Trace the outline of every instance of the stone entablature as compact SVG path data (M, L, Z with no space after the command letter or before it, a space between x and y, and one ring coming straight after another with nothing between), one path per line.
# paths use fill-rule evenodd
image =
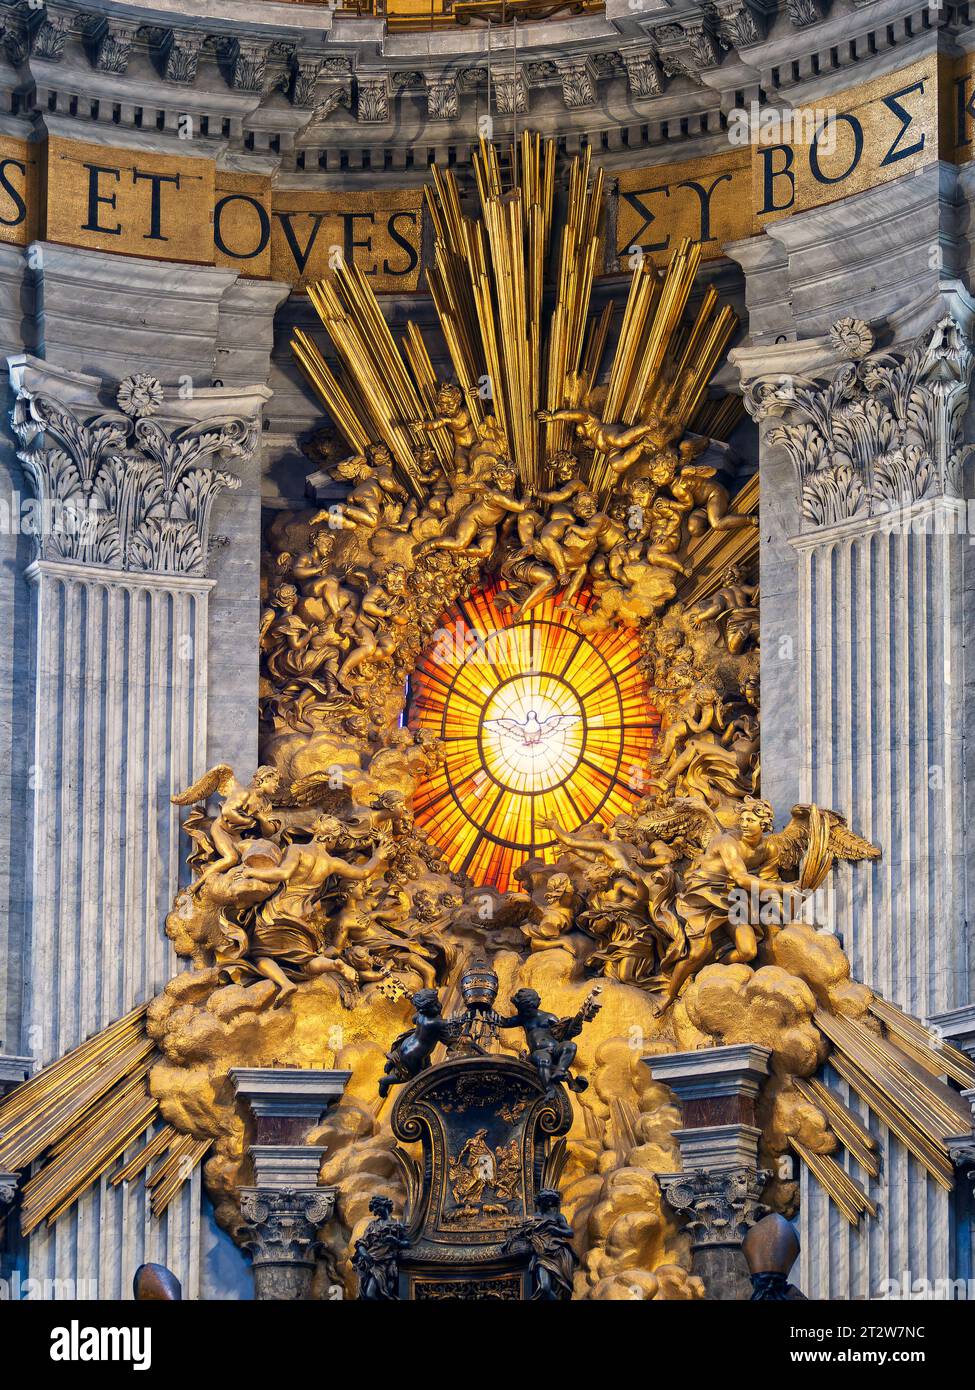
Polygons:
M179 138L180 117L195 120L194 137L221 148L278 158L282 169L296 173L409 167L420 149L419 172L427 165L425 144L443 160L442 145L464 162L484 114L530 116L534 127L572 140L607 140L609 152L683 143L720 130L726 113L740 103L787 94L797 105L803 85L874 60L896 47L905 59L932 28L964 36L968 11L949 5L935 11L912 0L836 0L824 17L822 0L681 0L671 9L611 0L604 15L587 14L518 25L516 57L507 28L477 26L386 33L383 21L312 6L266 3L210 5L205 19L174 5L63 0L34 8L27 0L9 0L0 7L5 68L0 77L16 114L53 113L88 137L103 123L134 133L137 144L163 147Z
M414 292L433 251L419 177L421 164L365 180L346 170L333 177L337 146L316 166L311 148L298 152L304 166L302 180L278 167L277 158L227 157L199 133L197 137L134 145L99 127L95 139L79 140L80 124L51 113L28 140L0 132L0 240L26 246L43 236L48 243L143 257L150 251L162 260L215 265L254 280L272 280L298 289L323 277L341 259L369 277L376 292ZM726 247L767 230L771 239L784 236L796 213L840 203L851 195L933 170L951 157L963 165L972 155L975 120L964 99L975 93L975 59L939 52L936 34L929 34L922 55L831 94L829 112L810 134L810 116L779 128L774 141L733 138L731 126L710 136L707 156L660 163L628 155L625 167L608 149L596 155L606 174L615 176L607 204L601 273L628 269L638 254L664 265L684 237L702 244L705 259L724 255ZM589 59L562 74L580 110L595 101L594 70ZM497 102L527 128L535 117L514 115L526 99L524 81L512 79L507 87L497 85ZM390 108L392 88L376 69L370 103L378 129ZM461 197L470 193L470 170L456 163Z

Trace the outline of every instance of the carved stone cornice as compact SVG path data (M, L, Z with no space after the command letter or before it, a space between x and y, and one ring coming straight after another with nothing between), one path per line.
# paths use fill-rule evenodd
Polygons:
M143 88L142 99L119 103L115 130L140 129L139 141L166 146L186 102L179 90L194 84L208 111L209 137L228 146L265 149L270 132L281 136L282 171L302 176L312 143L295 140L329 117L320 139L330 167L351 154L350 169L389 167L384 157L441 135L443 121L453 122L452 141L476 143L483 106L460 98L471 87L466 74L483 70L483 48L466 42L464 30L445 25L431 30L419 54L400 33L387 32L383 16L361 20L339 9L320 15L321 28L309 25L301 6L236 7L232 0L211 0L205 14L149 10L142 24L130 7L109 17L89 0L0 0L0 24L8 57L17 71L7 77L25 117L52 110L63 127L79 121L79 138L90 138L90 101L108 100L103 74L122 75ZM590 136L588 113L600 110L601 83L614 104L627 90L632 106L621 119L621 139L628 151L663 141L678 147L690 133L674 115L674 88L692 81L699 91L689 102L694 128L715 129L738 89L758 85L781 58L781 41L790 31L797 44L789 55L805 72L826 41L818 32L826 0L788 0L788 11L771 0L677 0L664 11L627 7L623 28L617 13L570 15L518 27L517 54L523 73L514 83L502 60L492 66L492 109L501 115L528 114L531 87L560 91L574 137ZM857 64L902 42L901 26L892 25L889 1L857 45L833 46L833 69L855 69ZM560 134L559 107L547 100L531 114L542 133ZM664 76L668 79L662 122L648 121L651 111L637 109L663 96ZM165 113L154 134L139 124L144 106ZM742 55L740 63L725 64L728 80L723 85L718 70L727 48ZM284 91L290 100L291 118L266 107ZM954 11L947 7L936 18L940 27L958 26ZM417 84L401 86L394 80L409 63ZM426 112L418 112L414 91L426 94ZM149 77L142 56L150 56L158 78ZM24 79L34 77L35 90L23 92ZM792 86L791 101L802 105L800 93ZM497 76L500 102L493 101Z
M759 1200L769 1177L769 1172L748 1168L699 1170L678 1174L658 1174L658 1183L667 1202L677 1213L688 1216L684 1227L691 1237L693 1250L726 1246L739 1246L751 1225L768 1213L769 1208Z
M239 1244L250 1253L255 1268L265 1264L309 1264L313 1262L318 1241L319 1228L330 1219L334 1211L337 1192L332 1186L300 1189L245 1188L240 1190L240 1207L244 1225Z
M846 318L833 326L830 336L841 362L832 373L810 377L784 374L757 377L746 383L743 401L757 422L782 421L766 430L766 442L783 448L792 461L799 487L803 530L813 530L857 518L874 517L907 508L925 499L961 499L963 463L967 453L960 440L962 419L967 408L973 360L970 342L958 322L949 313L905 350L873 352L873 331L863 322Z
M205 577L211 544L210 521L213 504L220 490L240 487L237 475L209 465L215 457L246 458L254 451L258 440L257 421L239 418L219 419L168 427L151 418L163 404L163 389L154 378L139 375L121 383L117 395L118 410L93 414L60 404L56 399L19 385L10 421L22 448L17 453L40 506L40 525L35 529L36 559L77 563L125 571Z

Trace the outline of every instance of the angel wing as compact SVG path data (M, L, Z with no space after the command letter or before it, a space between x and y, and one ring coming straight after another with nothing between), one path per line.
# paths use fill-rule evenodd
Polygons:
M219 791L221 795L227 795L234 781L233 768L226 764L218 764L205 773L185 791L171 796L171 803L178 805L191 805L199 803L205 803L213 793Z
M722 832L723 828L713 811L702 798L684 795L651 807L640 813L639 822L648 838L658 839L682 849L684 853L690 854L704 849L712 837Z
M820 883L833 858L841 858L849 862L878 859L881 855L881 849L849 829L846 817L837 811L808 804L798 804L792 807L792 819L782 831L770 834L768 842L778 849L780 870L786 875L796 875L811 847L816 849L816 858L827 861L815 874Z

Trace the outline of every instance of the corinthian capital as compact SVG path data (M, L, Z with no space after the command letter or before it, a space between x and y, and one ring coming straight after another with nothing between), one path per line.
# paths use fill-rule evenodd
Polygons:
M748 1229L770 1209L759 1201L769 1177L767 1172L751 1168L715 1169L670 1175L658 1175L658 1181L667 1203L677 1212L688 1217L686 1228L691 1237L693 1249L697 1250L707 1247L740 1245Z
M766 442L783 448L792 461L799 487L804 529L823 527L854 518L878 516L906 508L929 498L960 499L965 450L961 445L961 424L967 405L973 358L970 341L957 321L949 314L902 351L873 352L873 333L864 322L847 318L834 325L829 336L839 364L833 370L812 376L784 374L758 376L745 383L744 405L758 422L767 423Z
M116 570L205 577L211 544L210 523L213 504L221 490L239 488L239 476L216 464L223 460L247 458L259 441L257 417L196 419L162 418L152 418L166 408L162 386L151 376L134 376L118 386L116 410L93 410L85 399L56 397L57 383L15 358L11 370L16 396L11 425L22 447L17 451L38 505L33 532L37 559L107 567Z
M241 1213L245 1226L241 1238L241 1245L250 1252L254 1264L307 1264L313 1261L320 1227L332 1217L337 1190L328 1186L305 1189L285 1188L247 1188L240 1191Z

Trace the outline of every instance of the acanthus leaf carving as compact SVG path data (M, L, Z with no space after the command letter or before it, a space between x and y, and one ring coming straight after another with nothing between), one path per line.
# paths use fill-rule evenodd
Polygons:
M782 447L791 459L799 486L803 519L808 527L822 527L859 516L883 514L933 497L956 499L960 496L962 467L967 451L960 446L961 421L967 406L973 359L970 343L956 321L948 315L905 350L872 353L873 333L859 321L845 320L833 326L829 340L848 358L830 376L761 376L746 385L745 405L757 421L781 420L766 433L767 442Z
M694 1248L739 1245L750 1227L770 1210L759 1200L770 1175L767 1171L747 1168L733 1169L714 1168L673 1175L658 1175L658 1181L668 1205L677 1212L687 1216L686 1226Z
M258 443L256 423L239 419L212 420L168 429L145 414L135 418L108 412L83 420L51 398L21 389L12 412L12 426L22 446L18 454L41 508L41 523L35 530L37 558L107 566L121 570L205 576L210 548L210 516L219 491L239 488L240 478L225 469L211 466L210 459L247 457ZM146 408L154 408L152 391L142 383Z

